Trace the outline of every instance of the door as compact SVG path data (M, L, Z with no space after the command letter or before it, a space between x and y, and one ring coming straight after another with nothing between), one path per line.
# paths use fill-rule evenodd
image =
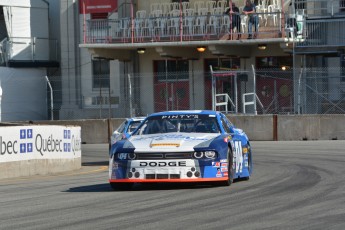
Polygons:
M155 76L154 85L154 104L155 112L170 110L186 110L190 109L190 105L189 76L189 68L187 60L160 60L158 61L154 61Z

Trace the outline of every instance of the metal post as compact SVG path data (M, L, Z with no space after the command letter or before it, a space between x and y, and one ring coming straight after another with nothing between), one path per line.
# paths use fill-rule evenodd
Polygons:
M100 88L99 92L100 94L99 99L100 105L100 109L99 113L100 111L100 117L99 117L101 120L102 116L102 106L103 102L102 97L102 88L101 77L102 73L101 69L102 69L101 67L102 63L100 59L99 62L100 66L99 81L99 90Z
M50 82L47 76L45 76L47 83L50 89L50 95L51 103L50 101L51 107L50 105L51 109L51 120L54 120L53 109L53 90ZM0 88L1 90L1 85ZM1 109L0 112L1 114ZM1 122L1 118L0 120Z
M301 114L301 78L303 70L304 69L301 69L300 74L298 80L298 99L297 108L298 114Z
M165 60L165 69L166 79L165 84L166 88L165 91L166 105L166 109L168 112L169 108L169 101L168 94L169 96L168 89L168 66L167 62L168 62L166 58Z
M210 65L211 77L211 87L212 85L211 89L212 95L211 94L212 98L212 110L216 110L215 107L215 94L214 83L213 70L212 65Z
M108 92L108 96L109 110L108 114L109 120L112 116L111 111L111 88L110 73L109 76L109 83Z
M255 115L257 115L257 111L256 100L257 95L256 97L256 77L254 65L252 65L253 75L253 85L254 99L253 97L254 103L254 111Z
M132 92L131 79L130 74L128 74L129 90L129 103L130 117L133 117L132 110L133 112L132 103Z
M236 72L234 76L234 80L235 96L235 104L234 102L235 106L235 113L238 113L238 91L237 78L237 74Z

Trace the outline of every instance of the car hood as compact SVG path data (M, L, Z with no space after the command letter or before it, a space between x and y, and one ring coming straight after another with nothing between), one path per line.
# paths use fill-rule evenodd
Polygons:
M165 134L138 135L133 136L128 139L134 147L136 152L156 152L160 151L167 152L172 151L176 152L193 151L195 146L201 143L209 141L220 135L219 133L214 134L212 133L167 133Z

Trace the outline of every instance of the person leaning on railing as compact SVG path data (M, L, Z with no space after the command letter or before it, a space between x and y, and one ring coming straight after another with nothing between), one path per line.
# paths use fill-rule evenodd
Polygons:
M247 15L248 17L248 39L256 38L257 37L258 29L258 23L259 21L256 12L255 4L250 1L251 0L246 0L246 3L243 9L243 14ZM252 31L252 30L254 25L254 35Z
M232 7L229 7L225 13L226 14L230 14L231 19L231 29L232 31L236 28L238 36L237 35L237 39L238 41L241 37L241 20L239 8L236 6L234 2L232 2ZM229 39L227 40L230 40L230 36L229 34Z

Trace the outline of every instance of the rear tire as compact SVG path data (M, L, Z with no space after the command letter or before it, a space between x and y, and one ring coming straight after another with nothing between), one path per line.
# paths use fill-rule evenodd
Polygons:
M113 190L130 190L132 188L133 184L134 183L115 183L111 182L110 185Z

